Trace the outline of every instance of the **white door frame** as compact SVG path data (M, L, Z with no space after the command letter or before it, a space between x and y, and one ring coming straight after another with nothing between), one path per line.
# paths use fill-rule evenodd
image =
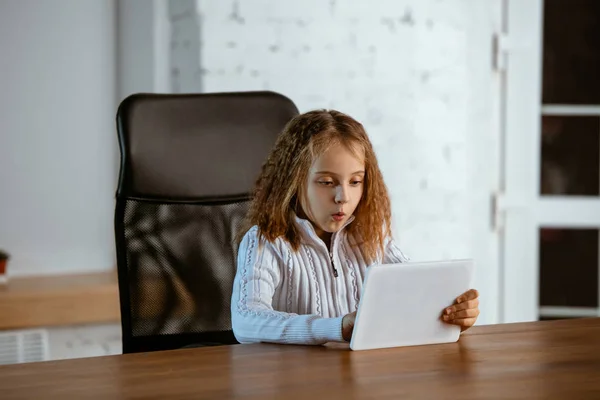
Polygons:
M505 71L503 133L504 141L502 163L501 193L498 200L498 206L502 212L501 245L500 322L534 321L538 319L538 233L534 206L539 195L540 151L541 76L542 43L542 0L506 0L505 45L508 53Z

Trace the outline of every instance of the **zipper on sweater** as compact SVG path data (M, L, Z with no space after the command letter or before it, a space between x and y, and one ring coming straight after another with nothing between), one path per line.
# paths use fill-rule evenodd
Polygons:
M334 275L334 277L338 278L338 272L335 266L334 259L333 251L335 240L335 233L334 233L331 238L329 255L330 257L332 267Z
M330 252L329 255L330 255L331 263L333 269L334 277L338 278L338 272L335 266L334 259L332 252Z

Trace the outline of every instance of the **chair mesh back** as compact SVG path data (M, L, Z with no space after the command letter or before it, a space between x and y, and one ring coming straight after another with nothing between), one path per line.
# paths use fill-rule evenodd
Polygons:
M132 336L137 336L224 331L231 330L230 301L237 247L234 242L235 234L246 212L248 201L243 201L214 205L190 204L170 204L128 200L125 205L124 216L124 232L127 251L127 268L129 279L131 323Z

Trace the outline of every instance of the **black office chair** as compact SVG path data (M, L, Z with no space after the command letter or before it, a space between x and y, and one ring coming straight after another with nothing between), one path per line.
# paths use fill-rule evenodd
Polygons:
M116 196L115 228L123 343L123 353L169 349L200 345L237 344L231 329L230 300L236 266L237 246L235 235L246 212L252 187L269 152L285 124L299 112L288 98L273 92L234 93L169 95L163 94L135 94L123 100L117 111L117 125L121 154L120 174Z

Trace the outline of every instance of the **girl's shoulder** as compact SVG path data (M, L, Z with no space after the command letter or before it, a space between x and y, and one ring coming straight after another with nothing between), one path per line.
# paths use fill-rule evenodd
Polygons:
M259 226L255 225L246 232L241 241L240 245L240 249L244 249L251 252L261 252L266 251L278 256L283 259L289 245L283 238L278 238L273 242L268 241L265 237L260 234Z

